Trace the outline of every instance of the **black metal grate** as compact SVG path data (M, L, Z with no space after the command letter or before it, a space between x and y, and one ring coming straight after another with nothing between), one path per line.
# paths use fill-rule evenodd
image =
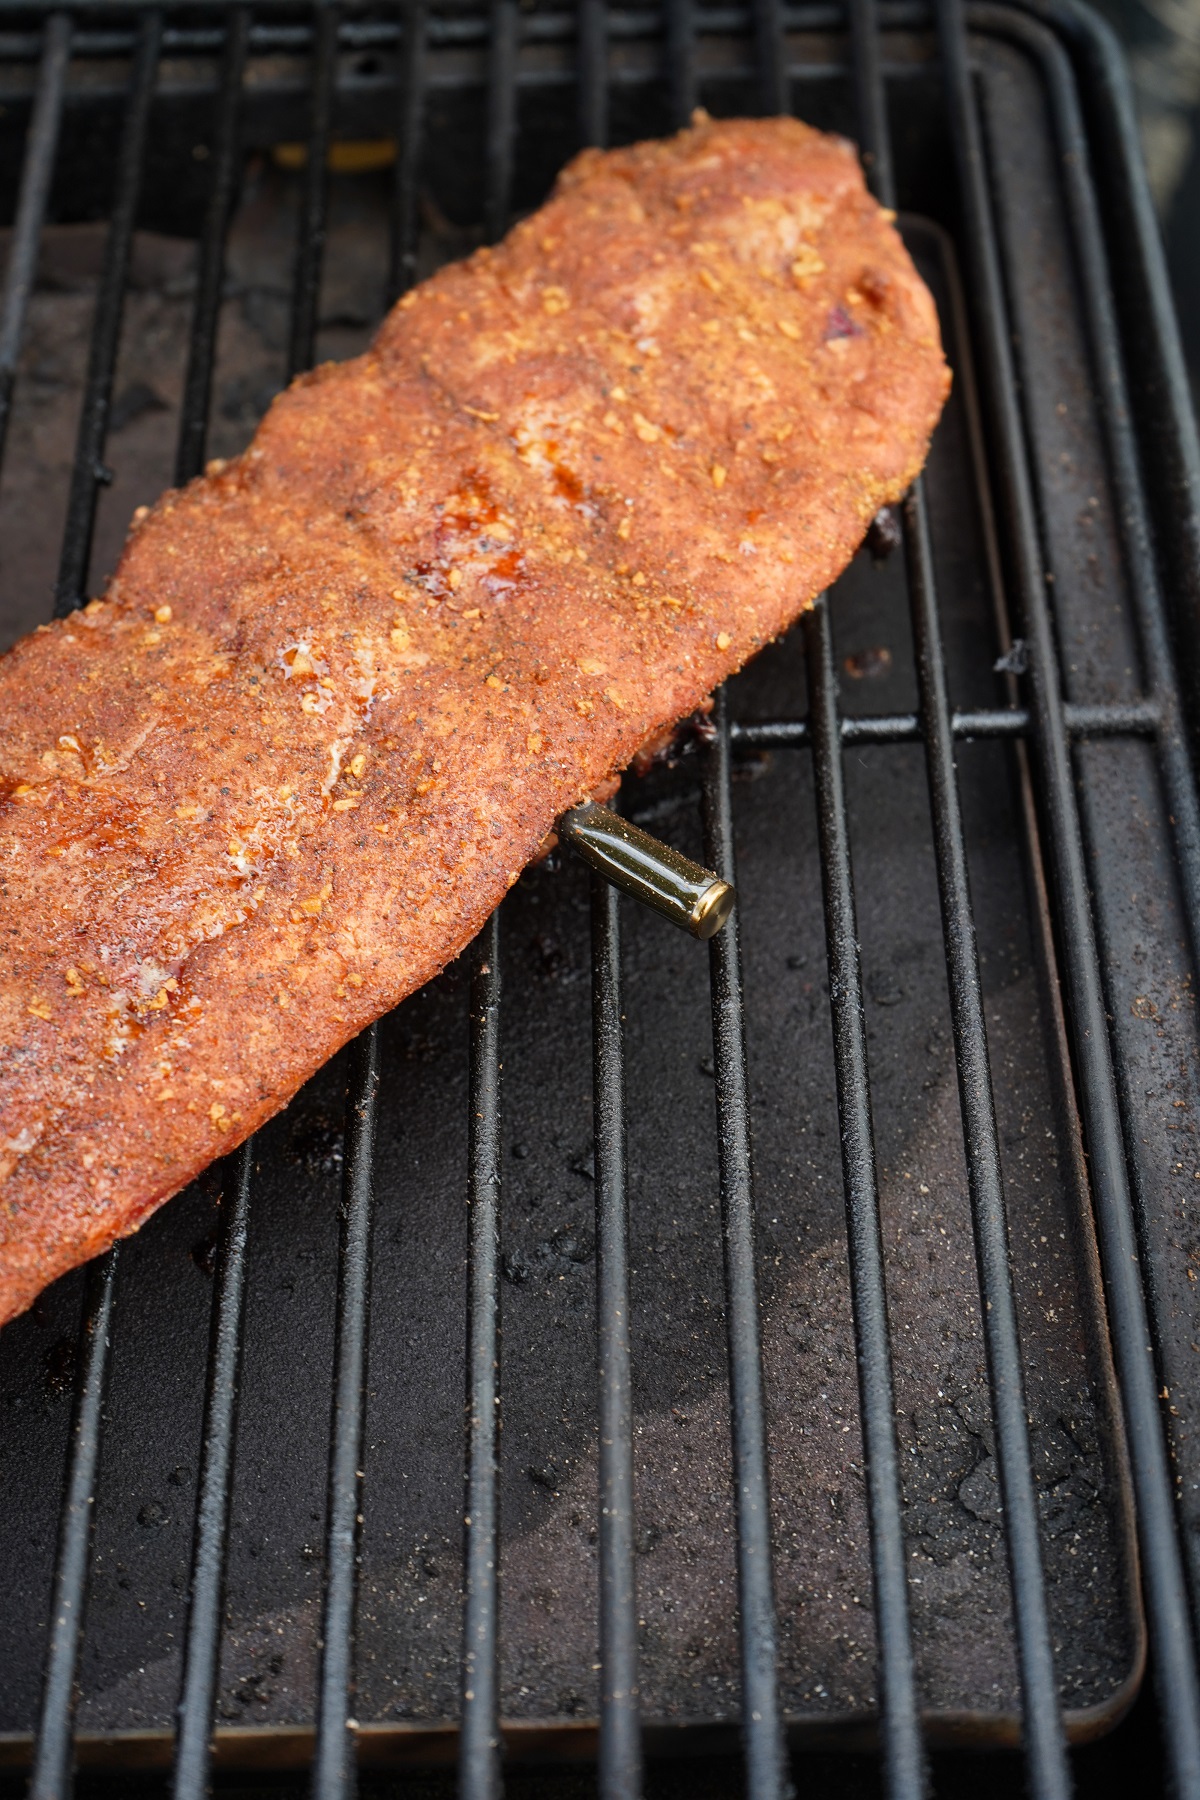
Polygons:
M1171 321L1118 76L1104 41L1081 14L1034 0L1026 8L938 0L933 23L1004 578L1027 650L1021 692L1008 706L952 711L935 574L933 526L922 483L903 505L903 535L918 704L912 712L846 718L840 709L830 606L823 597L803 623L808 716L739 721L720 695L702 790L706 857L734 880L734 760L752 750L812 750L878 1647L878 1714L885 1791L917 1797L924 1783L845 753L854 745L923 745L1016 1637L1029 1791L1041 1800L1070 1791L1046 1589L1004 1183L957 769L957 743L1011 740L1029 811L1032 858L1044 858L1134 1488L1144 1595L1169 1775L1179 1796L1200 1794L1200 1720L1192 1624L1159 1394L1162 1321L1150 1321L1136 1205L1144 1176L1104 983L1114 947L1098 915L1074 744L1150 740L1155 750L1192 946L1200 946L1200 823L1159 557L1175 584L1189 552L1184 527L1158 551L1142 470L1145 460L1174 470L1176 513L1200 504ZM530 45L563 46L545 84L577 82L578 138L603 144L612 99L641 83L664 93L671 120L683 122L698 99L710 99L701 46L720 32L750 46L763 110L785 110L809 40L835 39L848 53L822 66L835 80L851 75L859 135L873 191L896 202L884 41L875 0L786 12L778 0L757 0L752 17L668 0L662 14L609 13L602 0L581 0L575 17L493 0L487 20L471 12L431 15L421 0L370 13L263 6L28 8L0 12L0 52L38 65L0 321L0 432L11 412L25 318L74 61L129 57L129 80L69 496L55 608L67 614L86 596L135 230L153 132L153 101L164 55L219 57L202 235L175 473L182 482L203 468L224 287L226 236L239 190L246 71L252 52L273 46L309 57L306 157L285 357L289 374L309 366L315 351L341 54L349 46L390 45L399 55L389 129L397 145L386 295L392 300L415 279L430 42L486 46L484 233L505 230L522 139L519 96L539 69ZM1014 350L1012 301L967 27L1023 44L1040 61L1078 267L1098 414L1145 677L1136 697L1069 702L1034 465L1040 448ZM612 889L592 886L593 1106L599 1359L599 1790L607 1797L641 1791L631 1340L620 906ZM709 947L747 1791L758 1798L787 1792L786 1731L779 1684L751 1162L747 1022L737 925ZM500 1792L500 1510L498 1497L502 1165L500 913L472 952L461 1792L475 1800ZM363 1500L373 1170L380 1077L380 1028L355 1046L348 1090L320 1651L315 1703L314 1793L349 1792L355 1783L355 1603ZM174 1766L174 1794L201 1797L209 1782L254 1197L254 1146L225 1170ZM70 1792L76 1678L85 1606L119 1252L112 1251L88 1275L31 1793L48 1800ZM1126 368L1138 321L1149 340L1147 382L1161 409L1153 434L1140 426ZM921 5L884 7L890 30L929 31Z

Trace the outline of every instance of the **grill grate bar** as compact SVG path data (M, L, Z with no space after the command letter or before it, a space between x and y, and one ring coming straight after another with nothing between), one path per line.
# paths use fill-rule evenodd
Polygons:
M227 1162L222 1197L222 1222L217 1264L189 1602L174 1765L173 1800L203 1800L208 1792L211 1729L218 1677L224 1580L235 1445L237 1398L247 1275L247 1246L254 1139L250 1140Z
M785 38L785 27L782 0L752 0L752 10L760 103L763 113L769 115L783 114L789 110L789 74Z
M687 124L697 103L697 87L695 65L695 25L691 0L666 0L666 17L668 72L672 124L679 129Z
M331 1800L355 1791L356 1749L351 1706L354 1689L353 1651L365 1405L373 1155L379 1068L378 1027L373 1025L354 1042L347 1099L346 1147L339 1254L324 1578L313 1770L314 1800ZM314 361L328 210L328 155L333 122L340 18L334 0L318 0L314 10L312 100L293 287L287 374L289 379Z
M1172 818L1193 952L1200 957L1200 813L1164 599L1157 568L1132 425L1129 396L1087 144L1077 96L1064 51L1043 28L1016 15L1005 27L1024 41L1034 41L1048 76L1054 124L1059 140L1068 213L1081 270L1080 292L1091 345L1100 413L1117 504L1115 510L1149 686L1161 713L1157 745L1168 812Z
M923 715L928 722L926 753L957 1071L1003 1510L1016 1629L1030 1789L1036 1800L1061 1800L1071 1792L1049 1621L1034 1485L1023 1367L1012 1279L1009 1238L993 1087L964 833L955 768L945 664L934 582L932 548L922 483L919 479L905 505L905 532L914 641Z
M896 196L883 70L882 47L877 0L847 0L847 13L851 42L851 64L860 155L871 191L884 207L895 209Z
M65 1800L72 1790L72 1732L77 1664L87 1592L95 1486L99 1459L103 1399L108 1373L118 1249L116 1245L88 1271L81 1331L81 1358L54 1576L46 1673L36 1735L30 1791L33 1800ZM128 112L118 155L116 192L96 310L55 602L55 616L64 616L80 604L90 556L97 483L106 473L98 462L103 451L149 116L157 71L163 19L157 9L142 15L137 36Z
M87 1270L81 1338L81 1353L55 1567L46 1672L35 1743L29 1800L68 1800L73 1789L72 1742L76 1673L85 1609L105 1390L108 1376L112 1316L119 1247L115 1246Z
M487 112L484 224L488 241L494 243L502 236L507 226L514 166L517 117L517 84L521 26L517 0L492 0Z
M411 287L416 277L418 225L417 195L426 77L426 44L427 20L425 0L407 0L403 17L403 43L397 121L397 144L386 301L388 308Z
M226 238L239 186L240 168L239 117L250 30L250 13L245 7L238 7L231 13L222 62L216 118L214 177L199 250L197 287L182 405L182 418L175 470L176 484L181 486L203 471L213 376L224 276Z
M832 1019L842 1154L879 1649L879 1697L886 1791L892 1800L918 1800L923 1791L923 1768L907 1590L891 1360L856 915L828 600L822 595L804 619Z
M500 1067L501 929L498 909L478 938L471 990L467 1370L467 1467L465 1492L464 1601L460 1789L463 1800L498 1800L500 1788L498 1613L499 1516L498 1503L500 1308L499 1285L501 1161Z
M965 1153L1013 1604L1030 1790L1036 1800L1064 1800L1071 1790L1050 1629L1034 1487L1024 1374L1012 1279L1007 1214L965 838L955 766L951 716L924 480L918 477L902 510L912 629L922 718ZM895 209L895 191L875 0L849 0L859 114L871 186L884 205Z
M737 912L710 941L710 975L727 1324L741 1650L742 1732L746 1767L746 1792L757 1800L782 1800L790 1791L777 1683L777 1652L761 1343L755 1259L751 1154L744 1007ZM716 697L714 717L717 733L704 780L705 855L708 866L732 886L736 886L729 729L725 688Z
M592 875L593 1087L597 1254L597 1345L599 1388L599 1607L601 1679L598 1789L602 1800L636 1800L642 1789L635 1564L633 1539L634 1505L628 1219L621 995L620 901L618 891L603 877Z
M1076 738L1155 736L1163 716L1156 701L1064 705L1064 726L1069 736ZM962 740L1026 738L1032 730L1031 713L1024 707L954 711L948 722L953 738ZM919 713L846 716L839 721L843 744L924 742L925 729ZM809 718L738 722L730 726L734 744L750 747L810 747L814 738Z
M959 0L938 0L938 25L954 154L964 206L964 232L976 305L977 335L990 403L996 472L1010 539L1015 581L1032 650L1031 680L1033 736L1061 921L1060 937L1070 1009L1076 1022L1075 1045L1099 1238L1137 1502L1144 1586L1172 1787L1179 1796L1200 1794L1200 1704L1171 1485L1156 1396L1157 1384L1142 1282L1103 991L1055 646L1044 582L1030 474L1023 452L1023 432L980 125L971 84L964 17Z
M252 1137L226 1168L221 1234L218 1248L196 1519L174 1759L173 1800L201 1800L208 1790L213 1718L219 1674L222 1610L236 1441L237 1394L244 1323L250 1183L256 1146ZM214 175L199 251L196 302L192 319L176 459L176 482L181 484L202 472L211 407L212 382L224 278L225 244L240 177L239 115L250 30L250 11L240 7L232 11L224 44L216 118Z
M111 473L103 463L114 374L119 345L130 258L162 32L162 15L157 9L144 14L139 24L131 80L128 112L118 154L116 191L97 303L55 597L55 617L65 616L82 604L88 576L98 488L111 480Z
M371 1025L354 1041L348 1087L335 1337L333 1398L327 1515L326 1556L317 1694L313 1781L314 1800L335 1800L355 1792L356 1727L351 1713L354 1684L353 1660L367 1360L373 1163L379 1077L378 1025Z
M287 380L312 366L315 354L321 276L327 225L328 189L328 155L332 126L338 51L338 11L334 0L316 0L313 46L313 88L297 254L294 275L287 371Z
M471 1001L467 1383L467 1435L462 1692L458 1781L463 1800L497 1800L501 1790L499 1713L498 1478L500 1414L499 1230L500 1226L500 985L501 927L498 909L479 938ZM515 154L517 65L521 30L516 0L492 0L484 208L485 228L489 241L499 240L507 226Z
M500 1793L500 1523L497 1488L500 1465L500 914L497 909L480 935L471 995L470 1189L468 1199L468 1392L466 1399L466 1511L462 1579L462 1715L459 1742L459 1788L463 1800L497 1800ZM484 227L490 244L505 235L516 152L516 60L520 51L520 19L515 0L493 0L488 71L488 128L484 182Z
M591 885L592 943L593 1114L596 1224L596 1278L600 1713L597 1782L600 1800L639 1800L642 1778L634 1521L633 1414L630 1333L630 1297L619 894L609 882L594 873ZM580 134L585 145L605 146L608 132L608 12L606 0L580 0L578 41Z
M2 463L28 304L36 276L38 250L57 152L66 79L71 54L72 26L67 14L54 14L48 19L45 29L35 97L23 163L11 248L0 306L0 459Z
M605 148L608 140L608 12L606 0L580 0L578 18L578 37L577 41L580 139L584 145Z

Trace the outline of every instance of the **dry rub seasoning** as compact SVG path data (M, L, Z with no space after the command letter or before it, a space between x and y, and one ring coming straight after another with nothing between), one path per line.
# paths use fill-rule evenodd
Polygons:
M138 514L118 572L102 600L25 640L0 663L0 1042L0 1321L22 1310L48 1281L106 1247L277 1110L338 1046L433 975L469 941L565 808L596 788L781 629L844 567L873 516L917 474L949 384L932 303L886 214L867 196L852 147L793 121L699 122L675 139L576 159L547 205L500 245L440 274L401 301L364 357L302 378L276 401L248 452Z

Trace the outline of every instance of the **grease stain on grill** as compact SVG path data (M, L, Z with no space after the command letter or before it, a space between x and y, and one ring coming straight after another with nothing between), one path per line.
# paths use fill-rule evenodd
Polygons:
M896 508L888 507L880 510L872 520L866 535L865 543L872 560L877 564L885 563L902 542L902 532Z
M750 784L758 781L770 772L774 761L774 753L770 750L758 748L740 749L732 771L732 780L739 784Z
M286 1659L281 1650L261 1655L261 1668L244 1668L234 1681L219 1709L222 1718L230 1722L242 1719L246 1708L267 1708L275 1698L279 1687L278 1678L284 1671Z
M553 932L541 931L532 936L531 946L536 956L536 964L538 975L543 981L561 986L578 983L586 973L585 967L576 950L570 949Z
M149 414L169 411L169 404L148 382L138 380L133 382L123 390L114 402L110 412L109 425L111 432L118 433L139 419Z
M905 989L892 973L887 972L869 978L867 985L870 998L879 1006L890 1007L899 1005L905 999Z
M529 1260L520 1249L508 1252L502 1259L502 1269L504 1277L511 1285L519 1286L528 1280L531 1271Z
M214 1275L217 1266L218 1244L218 1235L214 1229L192 1245L188 1253L191 1260L202 1274L210 1278Z
M280 389L277 383L248 376L235 378L225 385L220 398L220 416L225 420L243 427L253 428L264 415Z
M310 1175L332 1175L341 1170L344 1153L343 1128L341 1118L322 1112L302 1112L291 1120L288 1146L291 1154Z
M516 1245L502 1257L502 1269L505 1279L513 1286L522 1287L538 1273L553 1280L575 1274L595 1258L595 1238L589 1230L564 1226L536 1243L531 1252Z
M538 1246L537 1256L548 1263L563 1262L575 1265L581 1265L591 1261L595 1253L595 1242L591 1234L586 1232L576 1233L568 1229L556 1232L552 1238Z
M559 1467L551 1461L528 1467L526 1472L531 1482L548 1493L553 1498L559 1498L563 1477Z
M844 672L855 681L881 678L890 673L893 661L891 649L884 645L866 647L865 649L847 654L843 663Z

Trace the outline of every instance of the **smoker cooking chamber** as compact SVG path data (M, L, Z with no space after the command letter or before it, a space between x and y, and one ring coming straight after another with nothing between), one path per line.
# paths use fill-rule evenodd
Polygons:
M1065 1791L1053 1662L1074 1739L1111 1725L1141 1678L1133 1499L1168 1759L1184 1792L1197 1780L1196 1680L1179 1537L1191 1555L1189 1189L1196 813L1162 591L1178 596L1183 676L1190 677L1187 420L1122 102L1093 29L1070 11L900 6L805 10L523 13L503 0L491 12L5 11L10 157L34 102L0 344L10 468L30 362L11 380L42 217L108 217L56 592L64 612L89 590L123 528L119 442L135 225L199 235L174 473L183 480L244 434L263 397L221 337L238 302L274 310L275 381L363 335L362 303L329 322L347 196L325 169L330 140L397 138L389 243L373 233L381 302L475 219L494 237L578 143L664 131L690 111L795 110L859 137L878 193L916 209L907 237L939 300L957 387L922 493L904 510L908 563L859 564L795 634L731 686L714 748L626 793L632 814L732 875L736 826L742 925L704 956L568 869L532 872L464 962L328 1069L214 1184L200 1184L116 1255L62 1284L4 1339L16 1475L4 1543L33 1547L13 1604L11 1760L34 1755L34 1792L62 1792L71 1751L73 1681L82 1676L80 1756L118 1766L175 1759L177 1793L203 1792L213 1718L221 1765L296 1765L315 1753L317 1792L338 1792L352 1763L455 1755L449 1725L461 1711L464 1792L494 1792L496 1710L517 1754L586 1754L596 1739L607 1793L637 1787L639 1671L651 1746L713 1745L740 1713L751 1791L781 1792L781 1741L879 1741L891 1793L919 1791L919 1709L929 1742L1012 1742L1023 1709L1032 1792ZM290 292L245 275L268 216L255 195L295 208ZM462 1508L463 1260L469 1261L467 1482ZM1158 1362L1146 1355L1134 1203ZM465 1541L468 1665L460 1667L459 1569ZM969 1241L968 1174L984 1281L980 1313ZM496 1397L505 1415L499 1495L491 1466ZM1088 1174L1108 1292L1106 1327L1089 1209ZM600 1343L600 1463L590 1365ZM1154 429L1130 423L1125 381ZM247 159L260 164L229 227ZM967 864L984 962L975 966Z

